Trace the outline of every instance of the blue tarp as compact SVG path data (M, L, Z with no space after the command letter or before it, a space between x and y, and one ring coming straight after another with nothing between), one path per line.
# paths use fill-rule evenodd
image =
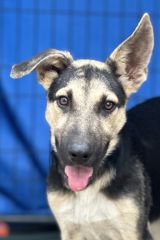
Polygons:
M9 76L11 65L23 61L48 48L64 49L69 51L73 54L74 58L91 58L104 61L117 45L132 33L140 18L144 12L149 12L155 29L155 48L150 68L148 80L143 86L137 95L133 96L129 106L133 106L137 103L154 96L160 95L160 69L159 65L160 51L160 1L155 1L137 0L133 1L127 0L118 0L46 0L0 0L0 215L15 214L49 214L46 198L46 179L49 163L49 130L46 122L44 116L46 101L45 91L37 84L35 73L28 76L21 80L11 80Z

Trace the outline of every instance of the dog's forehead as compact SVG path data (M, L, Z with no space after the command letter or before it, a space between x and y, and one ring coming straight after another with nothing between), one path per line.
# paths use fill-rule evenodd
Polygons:
M72 66L74 66L76 68L82 68L83 70L83 67L88 66L93 67L91 68L95 69L93 68L101 70L105 70L109 72L110 72L110 68L106 63L99 61L95 60L83 59L79 59L81 60L77 60L73 61Z
M92 80L96 78L100 80L100 79L109 77L110 74L111 76L111 71L110 67L106 64L102 62L94 60L75 60L70 67L73 69L74 73L75 76L86 80L86 84L89 80Z
M70 91L70 90L78 93L82 90L93 92L98 96L98 95L102 95L106 93L107 95L113 93L112 95L118 96L117 97L117 98L121 97L122 99L122 95L124 95L122 87L120 85L116 79L110 67L105 63L99 61L93 60L76 60L66 69L62 72L61 76L52 84L49 90L49 99L51 99L53 95L58 93L58 96L66 92L64 91Z

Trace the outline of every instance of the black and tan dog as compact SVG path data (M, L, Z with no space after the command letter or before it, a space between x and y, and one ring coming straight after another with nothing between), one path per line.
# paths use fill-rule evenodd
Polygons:
M153 31L149 16L145 14L132 35L118 47L104 63L92 60L74 60L68 52L55 50L49 50L21 64L13 66L11 77L19 78L37 69L39 81L47 91L47 102L46 117L51 129L51 143L53 147L53 154L55 159L50 170L48 185L48 196L49 204L58 222L63 240L152 240L150 224L158 220L160 213L160 98L153 99L135 107L126 114L126 107L128 99L132 93L136 92L147 77L147 68L153 48Z

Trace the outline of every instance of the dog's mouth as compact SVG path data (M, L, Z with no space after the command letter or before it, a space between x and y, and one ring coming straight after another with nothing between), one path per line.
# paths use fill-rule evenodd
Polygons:
M79 165L75 166L74 166L69 165L65 166L65 174L67 178L68 187L73 191L76 192L84 190L88 185L89 183L89 181L93 174L93 167L88 167Z

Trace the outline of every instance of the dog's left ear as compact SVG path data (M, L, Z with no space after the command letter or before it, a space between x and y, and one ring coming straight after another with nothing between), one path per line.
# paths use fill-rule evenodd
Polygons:
M151 56L153 48L154 42L153 30L149 15L146 12L143 16L133 34L119 46L115 50L111 55L107 61L107 62L111 67L116 75L119 81L122 85L128 98L132 93L136 92L141 85L147 78L147 69Z
M36 56L29 60L13 66L12 69L10 76L13 78L20 78L26 75L27 75L33 71L36 70L38 74L39 83L40 83L47 91L53 81L62 73L62 71L72 63L73 59L69 52L56 50L54 49L50 49Z

